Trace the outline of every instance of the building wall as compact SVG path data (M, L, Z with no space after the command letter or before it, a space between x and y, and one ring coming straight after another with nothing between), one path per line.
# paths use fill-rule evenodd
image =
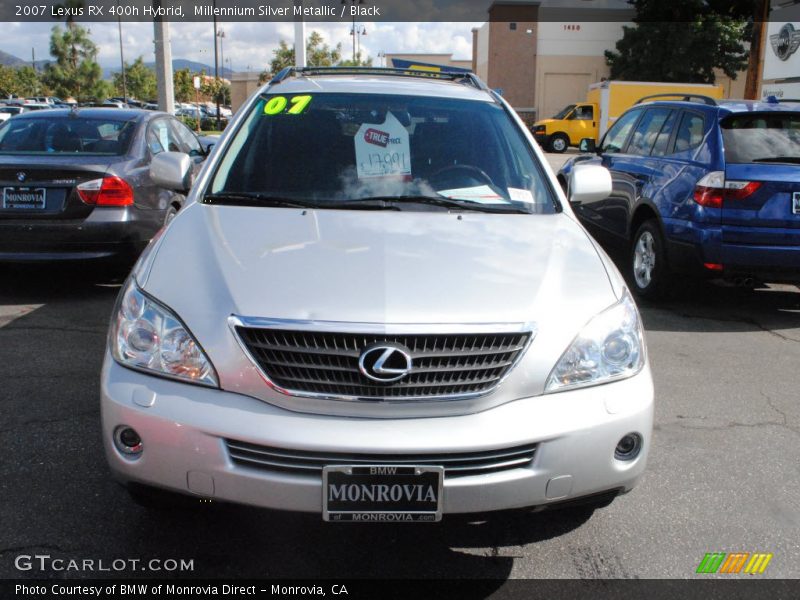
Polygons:
M770 21L767 25L763 51L764 61L759 95L763 98L773 95L780 99L800 99L800 48L790 42L791 38L796 40L800 33L800 2L787 3L785 0L777 5L773 0ZM788 53L793 47L795 52Z
M489 10L488 34L489 38L487 84L494 89L501 89L505 99L520 112L533 111L536 101L535 90L536 59L537 53L538 3L512 4L494 3Z
M234 73L231 77L231 110L235 113L256 90L260 87L258 82L259 78L259 74L255 72L243 72L241 73Z
M474 52L475 56L475 63L472 70L484 81L488 81L490 32L490 25L488 22L476 30L473 30L474 34L473 38L476 48Z
M608 76L608 68L605 64L604 58L595 56L543 56L539 55L536 76L536 96L537 118L550 118L566 105L585 100L590 84L600 81Z

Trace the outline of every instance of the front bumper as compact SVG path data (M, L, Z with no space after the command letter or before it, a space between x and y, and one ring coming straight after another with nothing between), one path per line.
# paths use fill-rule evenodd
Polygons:
M102 373L101 390L103 438L108 462L115 476L123 483L139 483L203 497L275 509L320 513L322 509L322 473L298 474L235 465L227 451L226 439L286 450L337 453L402 455L437 454L499 449L537 443L533 461L524 467L484 474L444 478L443 513L470 513L546 505L614 489L631 490L644 471L652 433L653 389L649 366L633 378L601 386L517 400L483 412L455 417L384 419L320 416L288 411L247 396L154 377L122 367L107 354ZM141 436L144 450L139 458L132 461L118 452L111 438L118 425L133 427ZM614 450L621 437L635 431L643 436L643 447L637 458L626 462L615 459Z
M533 136L535 140L541 147L546 149L549 147L550 135L543 133L534 133Z

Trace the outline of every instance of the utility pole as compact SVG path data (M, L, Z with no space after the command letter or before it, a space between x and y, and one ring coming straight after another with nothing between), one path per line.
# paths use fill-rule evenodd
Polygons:
M120 50L121 70L123 93L124 102L127 104L128 100L126 77L123 49L122 31L121 24L121 10L118 13L118 24L119 42ZM117 0L117 4L118 10L120 6L119 0Z
M174 113L174 96L173 75L170 40L169 35L169 23L161 18L154 20L154 37L156 61L156 70L158 93L158 104L159 110L172 114ZM160 6L160 0L154 0L153 5Z
M214 39L214 66L215 86L214 86L216 106L216 130L219 131L221 127L220 116L220 108L219 93L218 89L219 85L218 54L217 40L218 34L217 29L216 6L216 0L213 3L214 13L213 17Z
M763 65L763 59L766 37L766 29L769 18L770 3L769 0L757 0L754 8L753 29L753 34L750 49L750 54L744 93L745 99L757 100L759 87Z
M295 55L294 65L303 69L307 64L305 33L305 23L302 16L302 8L303 4L302 0L295 0L294 5L300 8L301 10L299 19L295 20L295 39L294 43Z

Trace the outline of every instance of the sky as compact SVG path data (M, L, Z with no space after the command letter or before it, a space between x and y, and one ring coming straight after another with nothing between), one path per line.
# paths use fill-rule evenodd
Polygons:
M391 23L369 22L358 25L366 29L366 35L360 37L362 56L372 56L374 65L380 66L379 53L452 53L455 59L470 60L472 53L472 28L482 23ZM293 46L294 34L294 23L259 23L237 22L221 24L217 27L226 33L221 45L226 65L236 71L262 71L268 65L281 38ZM53 23L11 23L5 22L0 40L0 49L24 60L30 60L32 46L37 60L49 59L49 38ZM203 23L171 23L172 58L183 58L213 65L213 26L211 22ZM123 47L126 62L131 62L141 55L145 62L153 61L153 25L149 23L122 23ZM98 62L104 67L118 67L120 63L118 26L116 22L83 24L90 29L92 38L99 48ZM343 57L348 58L352 53L351 24L325 23L306 23L307 36L313 30L319 31L330 46L341 42Z

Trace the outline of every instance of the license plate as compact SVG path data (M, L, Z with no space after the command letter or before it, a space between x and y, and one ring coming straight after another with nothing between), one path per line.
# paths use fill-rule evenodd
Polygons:
M792 198L792 210L793 214L800 215L800 192L794 192Z
M7 209L45 209L46 205L46 192L45 188L16 187L4 187L3 192L2 208Z
M432 466L352 465L348 466L327 466L323 468L323 520L328 521L369 522L433 522L442 520L443 467Z

